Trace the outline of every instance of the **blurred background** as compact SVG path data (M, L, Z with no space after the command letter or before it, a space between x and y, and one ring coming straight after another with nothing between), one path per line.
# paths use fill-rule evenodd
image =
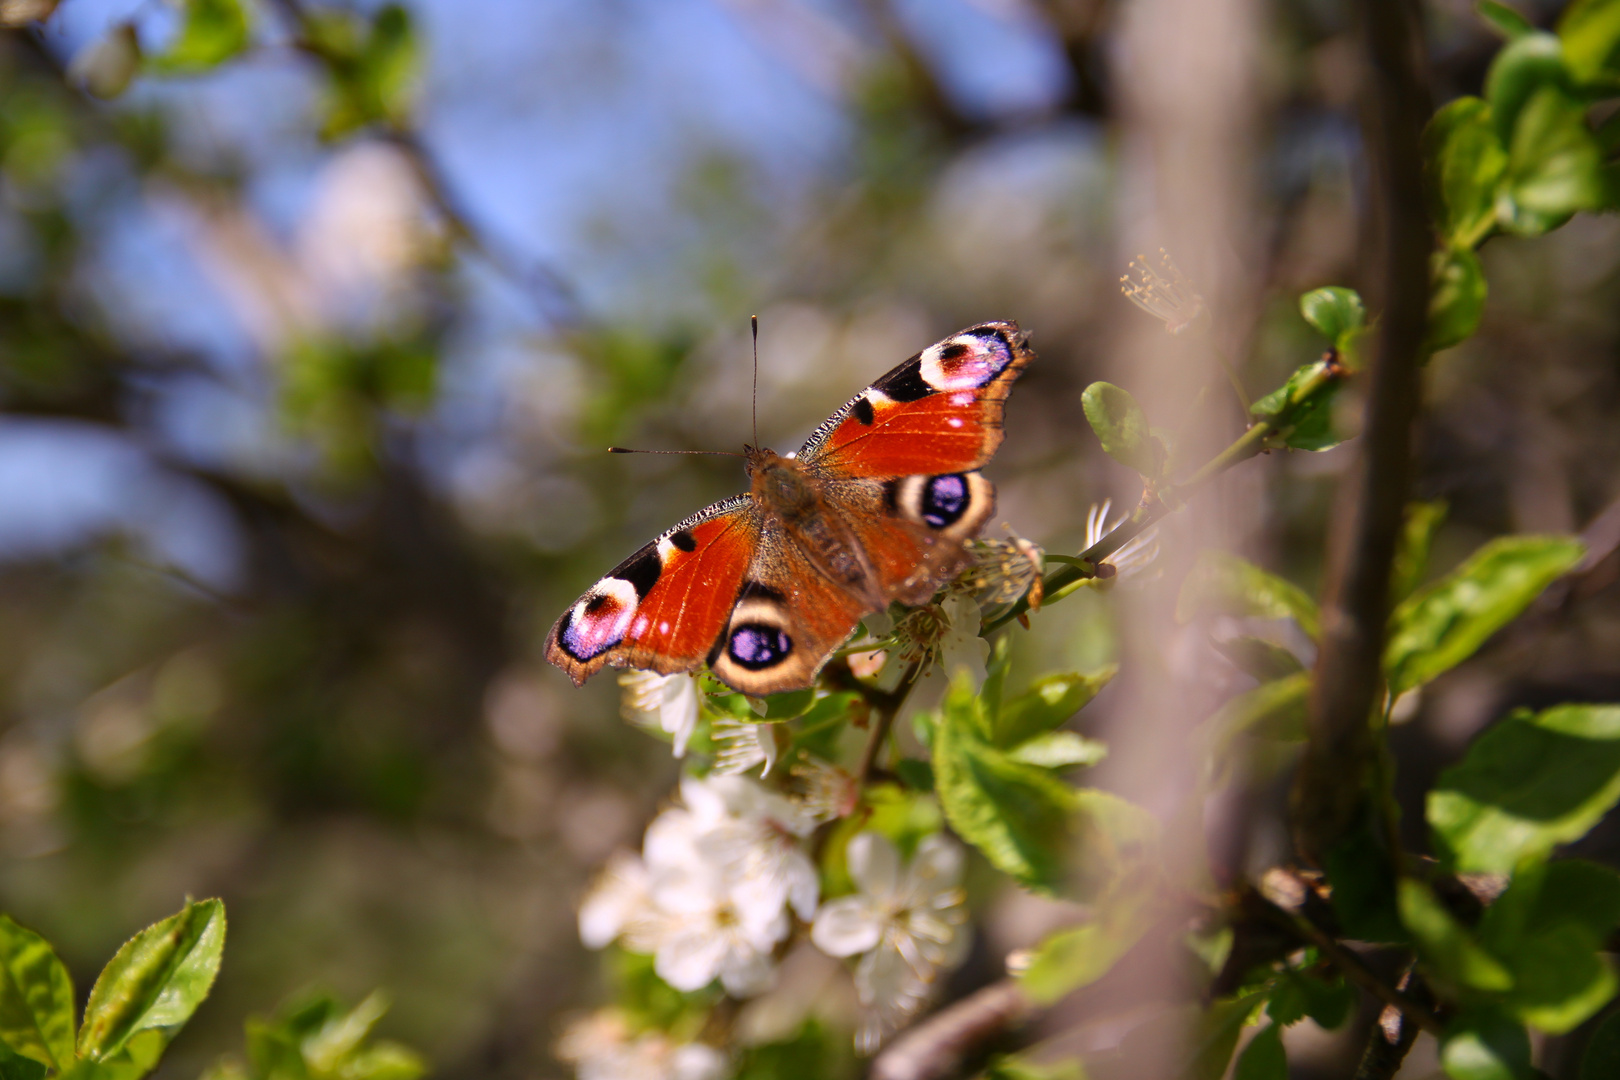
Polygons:
M577 944L573 907L595 867L638 835L678 775L667 745L623 725L611 677L577 690L540 658L551 620L599 575L673 521L745 485L735 459L606 456L606 445L735 450L750 437L748 315L760 314L759 434L785 451L868 381L936 339L981 319L1017 319L1041 356L1011 396L1008 439L989 471L1001 490L998 519L1053 551L1079 550L1091 502L1136 500L1135 479L1101 455L1079 412L1083 386L1106 377L1138 394L1156 425L1230 439L1244 413L1212 356L1224 352L1254 398L1323 348L1294 306L1303 289L1359 282L1362 170L1355 105L1360 76L1344 3L1228 0L420 0L403 6L258 0L213 39L180 7L155 0L4 0L0 36L0 907L56 943L82 990L120 941L192 895L226 899L231 936L218 989L165 1061L164 1076L190 1075L240 1038L240 1019L314 983L355 998L380 985L396 1000L384 1029L423 1050L443 1077L563 1076L549 1053L561 1016L602 1000L597 962ZM1430 365L1417 494L1450 502L1435 572L1498 532L1582 530L1620 494L1620 221L1585 216L1540 240L1496 239L1483 251L1492 288L1483 333ZM1600 574L1530 643L1512 638L1439 682L1398 738L1414 791L1507 705L1620 696L1620 605ZM1189 524L1314 590L1346 448L1256 460L1211 494ZM1017 659L1025 671L1109 663L1133 593L1084 594L1044 614ZM1216 313L1212 334L1176 339L1119 295L1128 260L1167 247ZM1477 90L1497 43L1463 0L1425 4L1435 102ZM1025 899L988 898L981 933L1001 953L1033 932ZM1283 852L1280 790L1265 789L1252 815L1252 861ZM1133 722L1123 692L1085 714L1104 732ZM1178 560L1140 594L1173 600ZM1518 5L1545 26L1560 4ZM1320 1075L1348 1073L1324 1051Z

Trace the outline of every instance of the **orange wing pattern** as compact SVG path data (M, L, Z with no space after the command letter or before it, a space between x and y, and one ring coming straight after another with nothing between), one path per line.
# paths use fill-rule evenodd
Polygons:
M1003 440L1003 406L1012 384L1033 357L1025 335L1013 322L985 323L962 331L910 358L850 401L814 433L798 454L801 461L830 477L884 477L961 472L983 466Z
M694 669L703 663L725 627L754 554L760 522L749 495L742 494L713 505L678 524L610 571L558 619L547 639L546 658L564 670L578 685L604 666L632 667L666 674Z

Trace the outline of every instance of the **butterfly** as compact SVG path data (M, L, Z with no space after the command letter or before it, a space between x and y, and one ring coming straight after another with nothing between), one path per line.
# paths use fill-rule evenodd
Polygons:
M689 516L620 563L561 615L547 637L546 657L579 684L606 665L671 674L707 665L722 682L744 694L763 695L808 687L866 614L886 610L890 602L923 605L971 560L965 545L994 513L994 486L978 472L1003 441L1003 412L1010 387L1034 357L1025 333L1013 322L988 322L962 330L916 354L855 396L815 430L797 454L745 446L750 489Z

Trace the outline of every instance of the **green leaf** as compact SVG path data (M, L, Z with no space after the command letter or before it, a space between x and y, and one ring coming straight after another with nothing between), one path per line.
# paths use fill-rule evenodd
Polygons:
M1397 902L1397 882L1381 829L1369 812L1354 822L1350 832L1328 852L1324 869L1332 886L1331 903L1346 937L1373 942L1405 942L1410 938L1403 925Z
M1313 290L1302 295L1299 301L1300 312L1306 321L1337 346L1343 336L1363 326L1366 320L1365 308L1359 294L1349 288L1330 286Z
M44 1064L19 1054L8 1046L6 1042L0 1040L0 1080L43 1080L48 1068Z
M751 699L754 717L761 720L772 721L799 717L805 714L816 700L816 689L812 687L806 689L775 694L762 698Z
M1451 915L1427 885L1412 879L1402 879L1397 886L1398 906L1402 921L1417 945L1420 955L1435 975L1454 986L1485 991L1506 991L1514 985L1512 975L1501 962L1487 952L1464 926Z
M1451 1020L1442 1039L1440 1053L1442 1066L1451 1080L1534 1080L1529 1039L1523 1027L1493 1010L1469 1010Z
M381 6L368 26L360 23L355 15L345 12L324 12L305 21L310 36L327 60L331 80L323 136L334 139L371 124L398 125L408 118L421 65L415 30L407 10L396 2Z
M207 995L219 967L225 936L224 905L216 899L188 903L182 911L145 929L123 945L101 973L91 991L78 1041L78 1055L92 1061L107 1060L120 1051L136 1034L153 1030L164 1043L175 1035Z
M1447 515L1448 507L1444 499L1434 501L1409 503L1405 509L1402 533L1399 540L1392 570L1392 597L1397 604L1422 584L1427 573L1433 538Z
M1016 746L1058 727L1089 703L1116 674L1119 667L1115 665L1090 674L1066 673L1047 676L1035 680L1027 691L1004 703L992 724L990 736L995 745L1004 749Z
M1270 421L1275 430L1267 439L1267 445L1311 451L1327 450L1343 440L1332 428L1332 403L1343 383L1341 378L1321 379L1331 356L1297 368L1283 386L1253 402L1250 408L1251 414ZM1341 334L1340 358L1348 364L1366 329L1358 327Z
M1288 1080L1289 1075L1286 1052L1281 1040L1281 1026L1273 1022L1253 1037L1238 1058L1231 1080Z
M935 784L932 766L928 761L912 758L905 758L896 763L895 771L902 783L909 788L921 792L933 792Z
M168 50L152 59L152 69L159 74L179 75L205 72L242 52L249 45L250 33L248 10L241 0L185 0L185 11L180 31Z
M74 992L68 972L45 939L11 920L8 916L0 915L0 1040L20 1055L61 1072L74 1061Z
M1587 1043L1580 1066L1579 1080L1611 1080L1620 1074L1620 1013L1615 1013L1606 1018L1593 1032Z
M1288 971L1286 977L1300 988L1304 1001L1306 1014L1320 1027L1326 1030L1333 1030L1343 1025L1355 1009L1359 1000L1356 988L1340 976L1330 983L1307 973Z
M1584 556L1584 545L1576 538L1552 536L1508 536L1491 541L1474 553L1461 567L1400 603L1392 616L1390 638L1384 653L1384 667L1393 695L1428 682L1472 655L1491 635L1522 612L1549 585L1572 568Z
M1490 106L1490 116L1503 146L1512 146L1521 110L1536 93L1547 86L1568 88L1571 83L1570 73L1564 62L1561 42L1554 35L1538 31L1510 42L1498 52L1487 74L1483 95Z
M1562 44L1565 61L1577 78L1583 81L1592 81L1607 70L1612 74L1620 63L1620 4L1612 0L1576 0L1565 9L1557 24L1557 32Z
M1264 999L1264 994L1257 993L1231 999L1217 1001L1203 1013L1189 1048L1192 1052L1189 1064L1184 1074L1188 1080L1216 1080L1225 1075L1237 1042L1251 1015Z
M1236 696L1224 704L1208 722L1219 746L1229 745L1232 739L1241 734L1292 742L1304 740L1311 678L1309 671L1301 671L1261 685Z
M1164 463L1164 447L1152 436L1145 414L1132 396L1122 388L1108 382L1096 382L1087 387L1082 398L1083 409L1105 452L1116 460L1146 477L1155 478L1160 474Z
M1425 189L1430 212L1439 235L1452 247L1472 248L1488 234L1496 219L1495 199L1497 186L1507 167L1507 151L1492 122L1490 105L1478 97L1461 97L1442 107L1428 123L1422 137Z
M1477 10L1483 19L1509 41L1515 40L1535 31L1534 25L1515 9L1497 0L1479 0Z
M1239 635L1228 639L1211 641L1214 648L1241 671L1263 682L1279 679L1305 670L1303 664L1291 651L1269 641L1246 635Z
M1051 892L1063 877L1065 856L1073 836L1073 815L1077 808L1076 792L1045 769L1015 761L983 739L986 721L970 680L962 678L949 691L934 736L933 756L936 790L947 819L958 834L981 851L994 866L1036 891Z
M1132 949L1152 924L1148 905L1134 901L1129 905L1114 903L1107 905L1100 916L1087 923L1055 932L1036 947L1028 964L1019 974L1020 983L1032 999L1041 1004L1051 1004L1106 975L1125 954Z
M1472 250L1454 248L1435 252L1431 257L1431 293L1428 311L1428 327L1424 347L1430 353L1453 347L1470 337L1479 327L1487 294L1487 282L1481 263Z
M1108 750L1106 744L1069 731L1056 731L1047 733L1021 743L1009 752L1011 760L1051 769L1096 765L1106 757Z
M1585 120L1585 110L1582 104L1555 86L1546 86L1535 92L1521 112L1510 145L1508 168L1499 191L1498 217L1519 235L1535 236L1554 228L1576 211L1601 209L1607 195L1601 170L1602 154Z
M1012 1055L992 1060L981 1080L1086 1080L1087 1074L1079 1058L1074 1057L1054 1062L1038 1062L1022 1055Z
M1526 710L1511 715L1477 737L1461 764L1444 771L1428 797L1427 817L1439 847L1460 872L1506 873L1525 859L1545 857L1558 845L1580 839L1620 800L1620 706L1563 705L1532 715Z
M1298 587L1239 557L1212 549L1206 549L1199 554L1197 561L1184 582L1177 600L1176 619L1183 623L1209 615L1278 619L1292 617L1313 640L1319 635L1319 613L1316 604Z

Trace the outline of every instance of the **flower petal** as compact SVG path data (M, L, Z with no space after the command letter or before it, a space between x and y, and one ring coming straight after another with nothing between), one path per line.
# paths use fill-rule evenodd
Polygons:
M888 899L897 893L900 880L900 856L893 843L880 833L864 831L853 838L848 845L847 856L850 875L864 893L879 899Z
M876 946L881 938L883 927L866 897L850 896L827 902L816 915L811 931L812 942L823 952L835 957L845 957L868 951Z

